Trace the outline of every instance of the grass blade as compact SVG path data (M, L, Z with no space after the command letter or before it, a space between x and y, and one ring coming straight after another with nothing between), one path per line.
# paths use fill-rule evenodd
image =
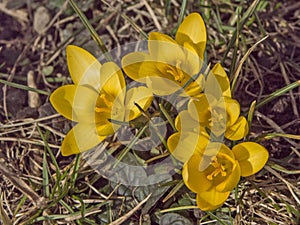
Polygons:
M255 109L257 109L266 104L270 102L276 98L295 88L300 86L300 80L299 80L295 82L294 82L289 85L285 86L285 87L278 90L277 90L264 99L258 103L257 104L255 107Z
M252 47L248 49L248 50L239 63L237 68L232 78L231 86L231 90L232 94L233 95L235 88L235 86L238 76L239 75L242 68L243 63L245 62L248 57L257 45L262 42L267 38L269 37L267 36L264 37L253 45Z
M77 14L80 18L82 22L89 31L92 37L96 42L98 45L100 49L104 55L107 61L113 61L112 57L111 56L108 52L107 48L105 47L104 43L97 33L88 20L81 10L79 8L77 4L73 0L69 0L69 2L72 7Z
M138 26L135 22L123 13L121 13L122 18L128 21L135 30L140 34L147 40L148 39L148 35ZM104 0L101 1L111 8L114 9L109 3Z
M12 225L12 223L9 217L3 207L2 200L2 194L1 192L0 203L0 218L3 223L3 224L8 225Z
M2 83L9 86L24 90L29 91L35 92L39 94L48 95L46 96L50 95L50 93L45 91L30 87L29 87L25 85L15 83L7 81L6 80L0 79L0 83Z
M49 181L47 160L46 155L47 155L46 152L47 151L45 148L43 155L43 168L42 172L43 176L43 182L44 196L48 198L50 196Z
M173 35L176 35L174 34L178 31L177 30L182 22L184 18L184 16L187 6L187 0L183 0L181 4L180 11L178 18L178 21L176 26L172 32Z
M255 11L257 7L260 0L255 0L247 10L242 18L241 18L239 26L236 28L230 41L228 44L228 46L221 61L221 64L225 64L224 63L227 57L230 50L234 44L237 38L237 34L240 33L243 27L247 21L249 17L253 16L252 15Z
M252 123L252 121L255 109L256 103L256 101L253 101L250 106L248 113L247 119L249 127L249 131L250 131Z

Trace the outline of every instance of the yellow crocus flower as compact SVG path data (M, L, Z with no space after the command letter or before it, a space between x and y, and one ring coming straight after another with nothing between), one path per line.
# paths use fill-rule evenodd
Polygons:
M174 39L167 35L157 32L152 32L149 34L148 45L148 49L149 53L141 52L135 52L125 55L122 60L122 67L128 76L134 80L146 84L155 94L163 96L172 94L186 84L193 76L198 74L203 64L203 57L206 44L206 31L204 22L201 16L197 13L192 13L186 17L178 29ZM200 75L185 89L187 95L193 95L191 94L201 92L201 83L204 76Z
M204 127L209 128L214 135L219 136L224 134L225 137L230 140L239 140L243 138L247 135L248 131L248 124L246 119L244 116L240 116L240 107L239 103L235 100L229 97L223 96L225 97L216 98L211 94L203 94L205 93L199 95L195 98L191 99L188 105L188 111L193 119L199 122L200 126Z
M77 123L69 132L64 139L61 148L62 155L66 155L76 154L90 149L94 147L102 141L109 135L113 134L120 126L112 121L129 121L134 119L141 114L139 110L134 104L135 102L145 110L149 107L152 101L152 93L148 88L140 86L126 90L126 83L121 69L114 62L108 62L101 65L99 61L87 51L79 47L70 45L66 48L67 54L67 61L70 74L74 84L66 85L60 87L53 92L50 97L51 104L63 116Z
M225 144L214 142L210 142L203 152L195 152L188 161L188 162L184 164L182 173L183 179L187 187L194 192L197 193L196 201L199 208L206 211L214 210L222 205L226 200L230 194L230 193L238 183L240 179L240 176L249 176L254 174L263 168L268 159L268 151L262 146L253 142L244 142L237 145L231 151Z

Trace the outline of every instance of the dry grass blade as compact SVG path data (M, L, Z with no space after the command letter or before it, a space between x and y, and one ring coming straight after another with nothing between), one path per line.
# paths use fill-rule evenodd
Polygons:
M282 176L270 167L269 166L265 166L266 170L267 170L271 173L273 174L279 179L285 183L288 188L288 189L295 200L300 206L300 201L298 196L300 196L300 190L296 187L283 178Z
M291 98L292 106L294 114L298 119L299 117L299 113L297 108L297 104L294 96L292 90L290 90L289 93ZM291 83L289 79L286 71L284 66L282 62L280 62L280 68L285 81L287 85L290 85Z
M132 27L139 33L147 40L148 39L148 35L131 19L126 15L123 13L121 13L121 15L125 20L129 22ZM111 5L111 4L104 0L101 0L102 2L111 8L117 11L117 9L114 9Z
M23 126L39 122L52 119L59 117L61 117L61 115L59 114L56 114L52 115L36 119L31 119L33 118L25 119L28 120L23 122L12 124L1 125L0 128L1 129L5 129L15 127Z
M8 225L12 225L12 223L10 219L5 211L3 207L2 201L2 197L3 195L1 192L0 201L0 223L2 219L3 223L3 224Z
M136 211L140 209L140 208L144 203L148 201L148 200L151 196L151 194L149 194L146 198L133 208L133 209L123 216L109 224L112 225L119 225L121 224L131 217Z
M44 207L45 203L45 199L42 197L40 197L37 193L33 191L31 187L25 183L22 179L18 178L15 174L6 167L4 162L1 159L0 168L0 172L8 179L9 179L12 184L17 188L25 195L31 200L36 207L40 208Z
M239 63L237 68L232 78L231 85L232 94L234 93L235 89L235 85L238 77L242 68L243 63L247 60L248 57L251 53L256 47L259 44L268 38L269 36L267 35L257 42L250 48L248 50Z
M257 111L256 110L255 115L261 118L267 122L271 127L273 127L276 132L280 133L284 133L283 129L278 125L271 119L261 113ZM284 139L292 145L296 147L297 148L299 148L300 145L294 141L291 140L285 137L283 137ZM299 157L300 157L299 152L296 151L295 154ZM292 147L291 149L293 149Z

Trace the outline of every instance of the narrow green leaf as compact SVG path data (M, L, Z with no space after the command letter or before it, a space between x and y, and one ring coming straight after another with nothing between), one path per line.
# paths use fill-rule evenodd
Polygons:
M172 35L176 35L174 34L178 31L177 30L182 22L184 18L185 13L187 5L188 0L187 2L187 0L182 0L180 10L179 16L178 17L178 21L176 26L172 32Z
M113 167L114 169L118 164L130 150L139 139L144 133L148 127L148 124L145 125L145 126L140 129L136 135L131 141L122 151L118 156L116 162Z
M22 207L26 201L28 199L26 195L23 195L23 196L19 202L13 214L15 217L19 211Z
M257 137L258 139L262 139L260 138L267 140L278 137L288 138L298 140L300 140L300 135L289 134L283 133L270 133L266 134L263 134Z
M166 118L173 129L174 132L178 131L177 130L176 128L173 120L167 111L161 103L160 102L159 107L160 109L163 114Z
M113 61L112 57L109 53L104 43L97 33L96 31L90 23L84 14L79 8L77 4L76 4L74 0L69 0L69 2L72 7L77 14L80 18L82 22L89 31L93 39L95 40L98 45L100 49L104 55L107 61Z
M0 83L2 83L9 86L24 90L29 91L35 92L39 94L48 95L46 96L50 95L50 93L45 91L30 87L29 87L25 85L15 83L0 79Z
M47 150L45 148L43 155L43 168L42 172L43 176L43 191L44 196L48 198L50 195L49 183L48 168L48 164L46 156L47 154L46 155Z
M162 202L166 202L167 201L179 191L184 185L184 184L183 180L182 180L178 182L172 189L168 194L162 201Z
M225 61L228 56L228 54L230 50L234 44L237 38L237 35L239 32L240 34L243 27L247 21L252 15L255 11L257 7L260 0L254 0L241 19L240 22L239 26L236 28L230 41L227 46L228 46L221 61L221 64L224 64Z
M292 83L278 90L277 90L256 104L255 109L257 109L266 104L270 102L276 98L295 88L300 86L300 80L297 81Z
M81 154L77 154L75 160L73 168L73 172L70 184L70 187L71 189L75 187L75 183L78 176L78 172L80 165L80 158Z
M268 165L275 170L288 174L300 174L300 170L293 170L287 169L282 166L275 163L271 161L270 162L269 160Z
M250 106L249 111L248 109L248 114L247 119L249 127L249 131L250 131L252 123L254 113L256 104L256 101L253 101Z

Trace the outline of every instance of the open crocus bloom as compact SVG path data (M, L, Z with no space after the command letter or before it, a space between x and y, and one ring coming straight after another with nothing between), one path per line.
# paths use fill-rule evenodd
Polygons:
M127 90L123 74L119 67L114 62L108 62L102 65L98 61L97 59L88 52L81 48L76 46L67 46L67 57L68 67L74 84L60 87L53 92L50 97L51 103L56 110L65 117L77 123L69 132L66 136L62 144L61 151L63 155L67 155L76 154L90 149L97 145L109 135L113 134L120 126L112 121L129 121L136 118L140 115L140 110L133 104L136 103L145 110L149 107L152 101L152 93L147 87L138 87Z
M246 118L240 115L240 107L239 103L235 100L229 97L222 97L217 99L213 95L209 94L201 94L195 98L191 99L188 106L188 111L193 119L198 120L201 126L209 128L216 136L224 135L227 139L232 140L239 140L243 138L247 135L248 131L248 124Z
M182 173L183 179L187 187L194 192L197 193L197 204L199 208L206 211L209 210L213 210L221 206L226 200L231 192L238 183L240 179L240 176L249 176L254 174L263 168L268 159L268 151L262 146L253 142L246 142L236 145L232 151L225 144L214 142L210 142L203 152L195 152L186 164L184 164Z
M189 84L185 90L186 94L191 95L195 92L198 93L201 89L201 85L203 76L199 74L200 70L203 65L203 58L206 42L206 30L202 17L197 13L193 13L188 16L185 19L179 27L174 40L170 36L157 32L150 33L148 41L148 49L149 53L139 52L130 53L124 56L122 60L122 66L127 75L134 80L144 83L157 95L168 95L172 94L184 86L192 78L195 80Z

